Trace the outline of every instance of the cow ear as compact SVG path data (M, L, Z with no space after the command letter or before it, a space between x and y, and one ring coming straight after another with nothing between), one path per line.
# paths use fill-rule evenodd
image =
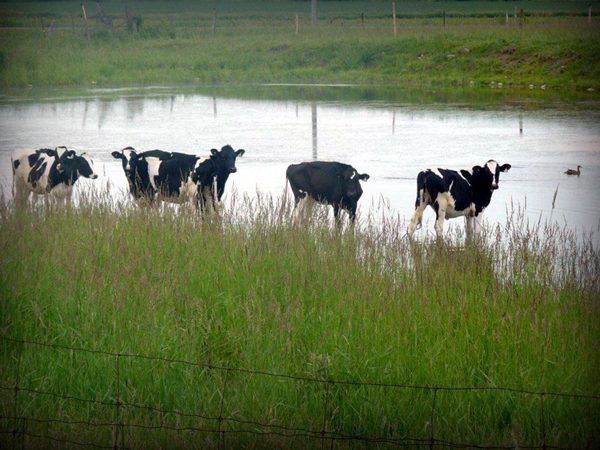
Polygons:
M368 174L364 173L365 174L360 174L359 177L360 180L366 181L371 177Z
M236 157L241 157L245 154L245 150L243 149L238 149L240 150L236 151Z
M121 159L122 157L122 153L118 151L114 151L110 154L114 157L113 158L117 159Z
M500 169L501 172L507 172L511 169L511 165L509 164L505 164L501 166Z
M218 150L213 148L212 150L211 148L211 154L214 156L218 156L219 154Z
M66 154L67 158L72 159L75 157L76 153L75 151L68 151Z
M484 169L481 166L477 165L478 166L473 166L473 168L472 169L474 174L477 173L482 173L480 172Z
M47 152L49 156L53 157L57 156L57 152L54 150L48 150L48 152Z

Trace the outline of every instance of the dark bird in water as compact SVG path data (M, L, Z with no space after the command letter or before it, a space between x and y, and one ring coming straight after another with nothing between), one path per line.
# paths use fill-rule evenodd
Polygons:
M577 170L572 169L568 169L565 173L565 174L570 175L575 175L579 176L581 174L581 170L582 166L578 165L577 168Z

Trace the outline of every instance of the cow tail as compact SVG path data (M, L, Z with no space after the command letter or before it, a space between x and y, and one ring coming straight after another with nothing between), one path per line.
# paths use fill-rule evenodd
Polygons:
M426 184L426 178L424 172L420 172L418 175L417 180L417 197L416 199L415 208L419 208L424 202L425 200L424 195L427 187Z

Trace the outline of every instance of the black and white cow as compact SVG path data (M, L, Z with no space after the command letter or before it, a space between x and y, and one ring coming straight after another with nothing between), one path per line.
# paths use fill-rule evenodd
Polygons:
M57 147L56 149L24 150L16 150L11 156L11 165L13 173L13 193L16 203L25 203L32 193L39 195L48 195L70 201L74 185L80 177L95 179L99 176L94 172L92 159L87 154L77 155L75 151L70 151L65 147Z
M164 152L159 149L138 154L131 147L118 152L113 152L113 157L121 159L133 195L137 198L146 195L151 199L158 198L171 202L180 202L195 199L203 206L206 199L210 198L213 207L215 198L220 201L224 191L226 182L230 174L237 171L235 166L236 158L245 154L245 149L234 151L230 145L226 145L219 151L212 148L210 156L199 156L173 152Z
M160 160L166 160L175 157L179 157L195 159L197 156L173 152L167 152L160 150L154 150L138 153L133 147L127 147L119 151L113 151L112 156L116 159L120 159L122 163L123 169L130 188L131 193L135 199L145 197L152 198L155 193L150 182L148 171L148 163L145 158L150 157L156 158Z
M353 224L355 220L357 204L363 192L360 181L369 179L369 174L360 174L352 166L337 162L321 162L317 161L290 165L286 172L286 177L290 184L295 200L295 214L298 214L298 205L304 198L309 197L318 202L333 206L335 220L339 225L339 209L347 210Z
M452 170L439 168L435 169L427 169L419 173L417 179L417 190L416 209L411 221L408 235L412 235L416 228L421 228L423 213L427 206L431 206L436 213L435 229L438 236L442 236L444 219L462 216L466 217L467 233L479 234L481 214L490 204L493 192L498 188L499 177L501 172L507 172L512 168L510 164L499 165L496 161L490 160L483 166L474 166L470 169Z

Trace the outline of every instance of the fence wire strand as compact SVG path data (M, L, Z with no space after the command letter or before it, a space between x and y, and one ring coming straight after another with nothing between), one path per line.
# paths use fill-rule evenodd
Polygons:
M310 438L321 442L321 449L327 441L333 450L336 441L353 441L376 444L389 444L401 447L440 447L447 448L499 450L519 449L566 450L562 447L547 445L544 398L548 396L582 399L600 400L600 396L584 394L533 391L524 389L482 386L478 387L428 386L326 379L212 365L198 362L137 354L121 353L16 339L0 336L1 340L19 345L14 386L0 386L0 390L15 392L13 414L0 416L0 420L6 420L13 424L12 430L0 430L0 435L12 435L12 449L16 448L17 439L27 437L80 446L116 450L129 450L125 445L125 429L156 430L215 434L219 441L219 448L225 449L225 434L243 434L259 436L274 436L292 439L299 438ZM540 398L540 445L532 446L515 445L509 446L466 444L435 438L436 401L440 391L495 391L536 396ZM375 437L340 433L334 429L328 429L328 415L331 408L331 389L334 385L405 389L432 392L430 438L404 438ZM122 398L122 377L120 367L121 357L195 366L222 372L224 376L218 417L126 402ZM224 414L227 391L230 374L234 372L252 376L257 375L324 385L323 413L321 429L298 428L280 424L228 417ZM86 399L75 396L21 386L21 364L23 349L27 345L112 357L115 362L115 401ZM102 422L19 416L19 392L39 396L47 396L60 399L104 406L114 408L114 421ZM47 424L58 424L113 429L113 445L106 445L29 432L27 428L28 423ZM123 420L123 408L139 409L159 413L161 418L160 425L129 423ZM187 426L179 427L164 424L164 414L215 422L216 427ZM228 422L247 427L239 429L227 429L223 426Z

